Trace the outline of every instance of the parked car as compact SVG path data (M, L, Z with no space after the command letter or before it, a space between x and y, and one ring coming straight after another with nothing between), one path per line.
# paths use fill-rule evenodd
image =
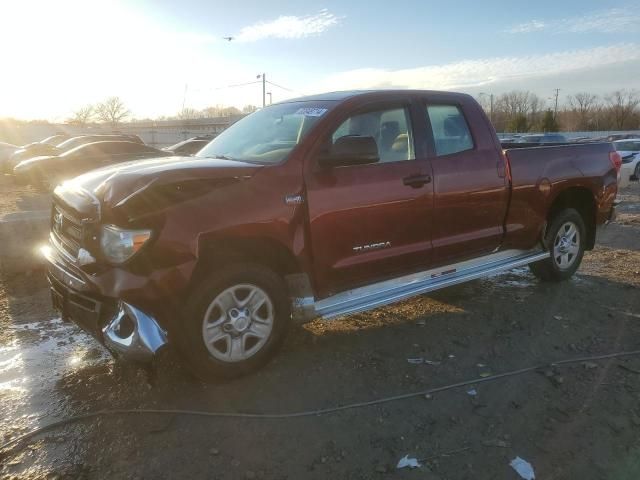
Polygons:
M567 139L564 135L552 133L543 134L525 135L517 139L515 143L545 143L543 144L552 143L566 143Z
M619 188L627 187L632 180L636 181L640 180L640 138L634 138L636 139L618 140L613 142L614 147L621 157L622 163L620 174Z
M169 147L163 148L163 150L170 152L176 155L190 156L194 155L210 142L213 138L206 138L206 139L195 137L183 141Z
M126 141L144 144L138 135L111 134L95 134L93 135L81 135L72 137L68 137L58 144L47 143L34 145L29 148L25 148L17 151L12 155L5 169L9 174L21 161L40 156L55 156L60 155L78 146L94 142L111 140L114 141Z
M23 183L30 183L42 187L50 189L63 181L94 169L118 163L145 158L170 156L171 154L137 142L117 141L101 141L78 146L58 156L41 156L20 162L14 169L14 173L18 182Z
M638 135L634 134L612 134L608 136L607 135L606 140L612 142L619 140L629 139L633 139Z
M4 165L8 160L9 158L19 147L15 145L3 142L0 142L0 165Z
M34 142L34 144L58 145L59 144L70 138L71 138L71 136L67 134L56 134L51 136L50 136L38 142Z
M78 323L116 355L133 360L149 360L164 344L174 344L194 373L204 378L240 376L263 365L277 350L291 321L330 318L360 312L525 264L542 280L561 281L571 277L595 242L596 228L613 217L620 157L609 143L515 148L503 150L487 116L471 95L424 91L375 91L333 93L296 99L266 107L242 119L215 138L197 157L153 159L93 171L54 189L50 245L44 249L54 304L64 318Z
M36 156L47 154L55 150L56 146L70 138L67 134L57 134L46 138L38 142L33 142L19 147L13 151L9 157L4 159L0 165L3 173L11 173L14 167L19 161Z

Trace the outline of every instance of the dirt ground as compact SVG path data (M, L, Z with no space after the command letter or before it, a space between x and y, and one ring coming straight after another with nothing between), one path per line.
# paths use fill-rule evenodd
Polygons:
M43 272L0 279L0 444L54 420L101 409L136 408L275 413L307 411L408 393L555 361L640 349L640 186L636 183L621 193L620 218L601 235L597 248L587 254L577 277L563 284L540 284L525 268L452 288L364 314L293 328L281 353L267 367L253 375L231 382L205 385L189 377L167 355L155 369L139 369L114 362L97 343L73 326L62 322L51 309ZM0 454L0 478L59 479L73 478L340 479L519 479L508 463L518 455L532 464L538 479L589 479L636 480L640 477L640 356L550 368L444 392L325 415L286 419L201 418L177 414L100 417L49 431ZM404 455L420 460L421 468L395 469ZM429 360L413 364L407 359ZM31 192L23 192L26 203Z

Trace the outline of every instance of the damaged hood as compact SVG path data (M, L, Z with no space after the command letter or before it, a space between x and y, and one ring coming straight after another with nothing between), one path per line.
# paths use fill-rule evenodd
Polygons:
M201 181L223 179L245 179L255 174L262 166L239 161L196 157L178 157L174 156L135 161L117 164L86 173L57 187L54 193L56 197L79 214L83 218L93 218L99 215L101 208L114 208L150 188L198 180Z

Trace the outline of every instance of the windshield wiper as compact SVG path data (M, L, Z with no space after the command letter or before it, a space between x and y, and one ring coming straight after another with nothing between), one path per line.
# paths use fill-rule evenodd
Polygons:
M220 159L225 160L229 160L231 161L236 160L226 155L218 154L216 155L206 156L206 158Z

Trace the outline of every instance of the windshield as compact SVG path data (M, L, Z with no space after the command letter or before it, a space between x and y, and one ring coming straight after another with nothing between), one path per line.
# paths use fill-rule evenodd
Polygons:
M616 151L627 151L636 152L640 151L640 141L625 141L621 142L615 142L614 144Z
M274 164L282 162L293 149L297 145L301 142L311 129L334 104L333 102L310 102L296 102L274 105L258 111L244 118L226 130L198 152L198 156L220 158L264 164Z

